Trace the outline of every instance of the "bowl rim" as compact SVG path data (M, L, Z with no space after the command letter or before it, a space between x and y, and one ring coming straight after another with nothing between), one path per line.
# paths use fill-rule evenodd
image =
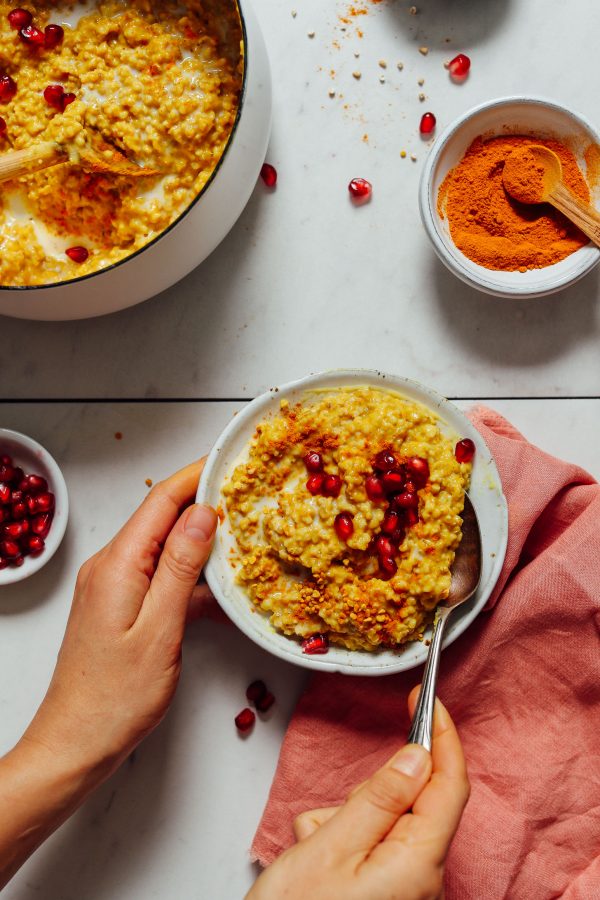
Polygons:
M511 104L543 106L566 115L575 121L600 144L600 134L587 117L554 100L542 96L525 94L521 95L509 95L485 101L469 109L451 122L435 141L422 170L419 187L419 207L422 223L438 258L463 282L487 294L508 299L534 299L548 296L576 283L596 267L600 261L600 249L589 244L580 249L587 250L586 258L579 263L579 271L564 274L549 281L548 286L537 289L516 286L508 289L496 282L493 272L468 260L470 265L478 267L475 271L461 261L465 255L457 248L457 258L449 253L436 228L437 204L432 196L433 174L442 153L450 139L470 120L484 111L498 109ZM553 267L545 267L549 272Z
M242 36L241 44L243 52L243 72L241 89L234 122L231 131L224 148L209 178L200 191L171 223L150 241L132 253L109 265L90 273L73 278L37 285L0 285L0 292L22 292L50 290L81 283L110 272L120 267L139 256L164 238L187 217L211 186L223 164L237 132L247 92L249 59L247 26L242 6L246 0L233 0L240 20Z
M0 427L0 445L5 438L32 454L42 458L44 466L49 470L52 489L56 499L54 508L60 510L60 517L55 514L49 534L44 552L36 557L26 557L25 562L20 568L8 568L0 571L0 589L23 581L40 571L53 557L61 544L65 534L69 516L69 498L67 485L61 469L55 459L46 448L37 441L26 434L11 429Z
M487 452L488 477L493 478L497 484L498 530L498 544L485 588L473 604L447 633L443 643L444 648L453 642L466 630L486 604L498 581L506 553L508 537L508 509L499 473L492 455L481 434L461 410L435 390L412 379L372 369L361 368L343 369L339 368L310 374L267 390L252 400L236 413L220 434L208 455L199 483L196 501L200 503L210 502L221 454L240 431L248 431L249 422L259 413L265 414L273 401L293 392L308 390L323 383L332 390L343 388L349 378L376 379L380 386L402 394L403 387L427 395L427 401L418 401L443 417L447 407L464 423L464 433L474 438ZM204 569L206 580L217 602L235 625L251 640L265 651L283 660L308 669L352 675L380 676L393 674L419 666L425 661L426 649L422 654L423 658L407 664L399 653L397 662L363 665L358 661L366 651L345 651L356 663L320 656L302 655L299 643L277 632L277 636L285 638L285 643L268 642L262 629L258 632L246 625L243 615L236 610L235 603L226 596L223 590L214 555L212 553ZM336 379L338 384L329 384L330 377ZM265 630L270 627L264 615ZM246 436L246 443L250 439L251 433ZM219 486L215 495L221 495Z

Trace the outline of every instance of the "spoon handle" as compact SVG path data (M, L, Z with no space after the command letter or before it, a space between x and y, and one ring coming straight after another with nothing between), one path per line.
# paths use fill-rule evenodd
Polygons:
M0 155L0 182L30 174L64 161L65 155L60 145L54 142L42 142L22 150L8 152Z
M581 200L572 193L563 183L559 183L553 189L548 198L550 202L554 206L583 231L596 245L600 247L600 213L590 205Z
M446 622L451 609L447 607L441 607L434 623L433 633L413 720L407 742L419 744L431 752L433 717L440 655Z

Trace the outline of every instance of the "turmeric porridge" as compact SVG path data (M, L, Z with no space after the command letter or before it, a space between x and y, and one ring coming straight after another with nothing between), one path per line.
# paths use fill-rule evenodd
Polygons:
M438 603L448 595L455 552L460 542L464 496L470 477L471 440L454 443L440 431L435 413L392 392L366 387L311 393L304 402L293 405L282 399L280 413L257 426L246 460L236 467L223 489L227 517L235 542L231 559L237 578L257 608L269 617L273 627L287 635L302 638L305 652L325 652L329 641L351 649L374 650L420 639Z
M227 145L236 117L243 76L242 31L235 1L105 0L82 3L41 0L22 9L0 0L0 152L24 149L41 142L56 142L69 156L69 161L3 184L0 194L0 284L7 286L41 285L79 277L106 267L139 250L173 223L207 183ZM78 153L95 136L123 153L131 161L159 173L150 177L134 177L87 170Z

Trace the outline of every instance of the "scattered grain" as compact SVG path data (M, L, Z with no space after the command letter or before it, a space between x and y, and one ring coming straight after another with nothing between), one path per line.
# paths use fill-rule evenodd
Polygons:
M425 46L421 46L420 48L419 46L419 51L422 55L426 56L428 54L429 50L429 48Z

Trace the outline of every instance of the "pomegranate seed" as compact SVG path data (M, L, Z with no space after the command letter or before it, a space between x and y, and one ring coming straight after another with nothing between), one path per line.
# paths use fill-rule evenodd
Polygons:
M23 519L20 521L15 521L4 524L2 528L3 535L7 538L17 540L29 533L30 528L29 519Z
M41 553L45 548L45 541L40 536L34 535L30 535L26 540L26 548L30 554L37 555Z
M385 497L385 495L381 480L377 475L369 475L365 482L365 488L368 498L373 502L381 502Z
M275 698L273 694L267 691L260 699L256 701L256 708L261 712L266 712L272 707L275 702Z
M430 474L429 466L427 460L419 457L414 457L406 461L405 465L411 481L416 485L417 489L423 488L426 484L429 478Z
M89 252L86 247L77 246L69 248L65 251L67 256L76 263L80 264L85 263L89 256Z
M70 92L63 94L62 102L63 112L66 108L66 107L75 101L76 97L75 93Z
M16 30L29 26L33 20L32 14L28 11L21 8L17 8L9 12L7 18L12 28Z
M2 466L13 465L13 460L11 456L7 454L2 454L4 455L0 455L0 465Z
M13 467L14 471L13 478L13 483L18 483L20 486L20 482L24 479L24 470L20 467ZM13 492L12 500L19 500L23 499L23 493L20 488Z
M38 47L44 46L45 42L45 36L43 32L34 25L30 24L21 28L19 31L19 36L23 42L31 46Z
M302 641L301 647L304 654L311 655L324 654L328 652L329 647L327 635L321 634L315 634Z
M0 466L0 481L5 482L12 483L16 472L16 468L10 464Z
M430 112L425 112L422 117L419 126L419 130L422 135L427 135L431 134L434 130L436 126L436 118L434 114Z
M21 552L18 544L12 540L2 540L0 543L0 554L4 557L13 560L21 555Z
M338 475L326 475L323 480L322 490L324 495L330 497L338 497L341 491L342 481Z
M316 495L320 494L323 486L324 477L323 474L319 473L310 476L306 482L306 486L308 490L312 495Z
M311 451L309 451L304 455L303 460L307 470L312 473L317 473L323 470L323 459L320 453Z
M342 541L347 542L354 532L353 517L349 513L343 512L337 515L334 521L334 527L338 538Z
M0 77L0 103L8 103L13 99L17 92L17 84L9 74L2 74Z
M417 510L414 508L409 508L405 510L405 519L407 526L412 526L418 523L419 517Z
M54 24L50 24L45 28L44 35L44 42L46 49L54 49L64 40L64 30L60 25Z
M50 530L53 518L52 513L42 513L35 516L31 521L31 529L33 533L44 538L46 538Z
M419 502L417 493L405 491L394 497L394 506L402 509L413 508L417 508Z
M26 476L23 481L27 487L20 488L26 493L36 494L42 492L46 492L48 488L47 480L41 476L35 474L31 474Z
M30 516L35 515L38 511L37 500L34 495L28 494L25 498L25 502Z
M376 551L379 556L393 557L394 551L393 545L389 537L382 534L379 534L375 540L375 547Z
M21 567L24 563L24 557L23 555L19 555L19 556L13 559L11 564L15 567Z
M373 462L373 468L381 472L397 469L398 463L394 455L388 450L381 450L376 456Z
M61 84L51 84L46 87L43 93L44 98L48 104L59 111L63 111L63 98L65 93L64 88Z
M467 438L468 439L463 439L456 444L455 451L455 458L460 463L467 463L471 461L475 453L475 445L473 441Z
M9 561L3 557L0 557L0 570L2 570L8 567L9 565Z
M50 492L45 492L38 494L36 498L37 508L40 512L47 512L53 509L55 500L54 495Z
M243 733L249 731L255 723L255 714L250 708L244 708L235 718L235 724L238 730Z
M384 492L388 495L399 492L403 489L405 481L404 477L400 473L391 471L383 474L381 481Z
M389 579L395 575L397 571L397 565L393 556L381 556L379 559L380 570L385 580Z
M277 172L275 168L271 165L267 163L264 163L261 169L260 175L264 182L267 187L272 188L276 186L277 180Z
M400 526L400 518L397 512L388 510L384 517L381 528L385 534L390 535Z
M405 529L401 524L388 536L393 545L399 547L403 542L405 538Z
M28 510L25 502L21 500L12 504L11 511L12 516L14 520L18 520L23 519L27 516Z
M9 485L5 483L0 483L0 504L5 505L11 502L11 489Z
M471 61L467 55L460 53L449 62L448 67L451 76L456 79L464 79L467 75L470 69Z
M4 118L0 116L0 136L5 136L7 133L7 124Z
M353 178L348 185L348 189L351 196L354 200L365 202L371 198L372 192L372 186L370 182L363 178Z
M267 692L267 688L265 684L262 680L256 680L250 684L246 690L246 698L253 703L257 703Z

